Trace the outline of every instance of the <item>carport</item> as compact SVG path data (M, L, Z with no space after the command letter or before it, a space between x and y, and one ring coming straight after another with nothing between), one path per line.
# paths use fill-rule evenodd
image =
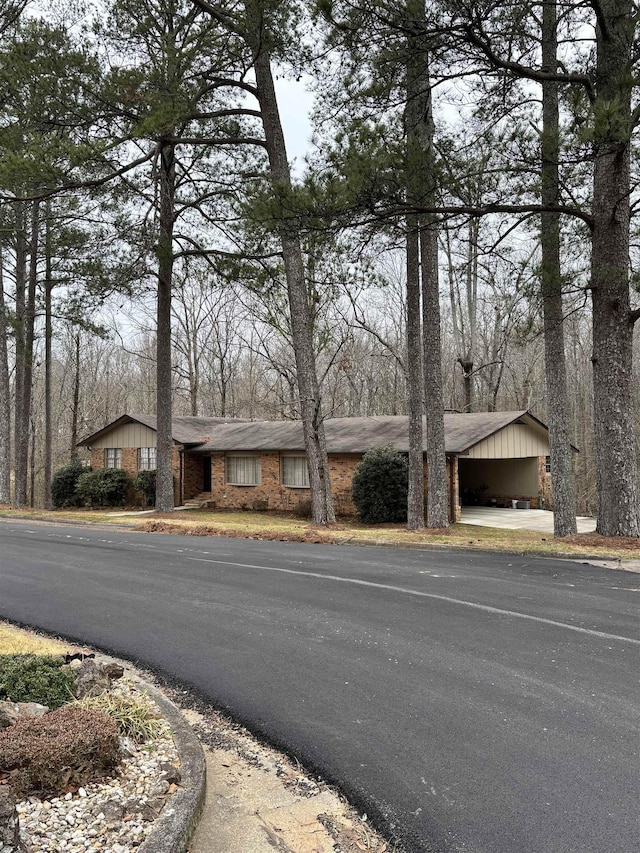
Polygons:
M458 464L461 506L512 506L512 500L526 500L537 503L539 498L539 464L538 457L499 459L467 458L461 457Z

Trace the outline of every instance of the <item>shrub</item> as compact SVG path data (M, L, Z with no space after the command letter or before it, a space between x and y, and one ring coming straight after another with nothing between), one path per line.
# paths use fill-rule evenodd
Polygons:
M118 728L120 736L127 737L139 743L158 737L162 733L163 724L152 705L141 699L124 696L114 693L105 693L96 697L89 697L79 700L76 704L82 708L100 711L109 715L115 722Z
M78 496L76 492L76 488L78 480L82 474L92 471L80 462L76 460L68 465L57 470L53 476L51 486L51 494L54 507L65 507L76 506L78 503Z
M120 759L118 727L113 719L103 712L85 709L72 704L51 712L39 718L26 718L0 732L0 772L8 774L8 781L21 799L32 793L48 795L59 793L69 787L77 788L116 766Z
M352 497L361 521L370 524L407 521L408 462L406 457L390 446L371 449L365 454L355 470L352 482Z
M127 488L131 485L131 481L126 471L114 468L103 468L96 471L83 474L79 477L76 489L79 500L83 505L92 507L99 506L123 506L126 501Z
M156 495L156 470L143 470L138 472L137 476L133 479L133 486L136 491L142 494L145 505L150 506L155 505Z
M45 655L16 654L14 655L0 655L0 700L10 700L14 702L36 702L51 708L57 708L74 698L76 689L75 677L69 669L63 667L63 658Z

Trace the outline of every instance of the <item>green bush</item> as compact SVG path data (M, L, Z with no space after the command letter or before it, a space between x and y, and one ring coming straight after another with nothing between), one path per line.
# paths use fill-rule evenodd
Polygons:
M137 476L133 479L133 486L135 490L143 495L144 502L147 506L151 506L155 505L156 495L156 470L143 470L138 472Z
M366 453L354 472L352 483L352 498L360 518L364 523L373 524L387 522L404 522L407 518L408 470L408 459L391 446L374 448Z
M92 471L77 460L68 465L57 470L53 475L51 486L51 490L52 500L54 507L65 507L76 506L78 503L78 496L76 492L76 488L78 480L82 474Z
M96 471L83 474L79 477L76 489L79 501L82 505L91 507L102 506L121 506L125 504L128 489L131 485L131 481L126 471L114 468L103 468Z
M4 773L20 800L32 793L43 795L54 795L70 787L76 788L102 775L116 766L120 760L118 727L113 719L101 711L85 709L73 704L48 713L42 717L22 719L0 732L0 772Z
M76 691L76 683L73 673L68 669L63 667L63 659L55 656L27 654L14 654L12 655L0 655L0 700L10 700L14 702L36 702L51 708L56 708L73 699Z

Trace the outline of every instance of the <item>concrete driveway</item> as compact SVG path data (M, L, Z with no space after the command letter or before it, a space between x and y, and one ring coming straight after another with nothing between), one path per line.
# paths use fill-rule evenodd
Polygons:
M508 529L519 529L553 533L553 513L545 510L524 510L488 507L463 507L461 523L466 524ZM596 519L591 517L577 517L578 533L585 533L593 532L596 527Z

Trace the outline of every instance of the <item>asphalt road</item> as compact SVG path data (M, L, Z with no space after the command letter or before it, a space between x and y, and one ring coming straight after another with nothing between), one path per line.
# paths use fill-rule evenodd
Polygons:
M462 851L474 853L638 853L639 735L640 575L565 562L504 556L196 538L0 521L0 616L92 643L164 671L193 686L270 741L290 750L324 777L335 782L408 851Z

